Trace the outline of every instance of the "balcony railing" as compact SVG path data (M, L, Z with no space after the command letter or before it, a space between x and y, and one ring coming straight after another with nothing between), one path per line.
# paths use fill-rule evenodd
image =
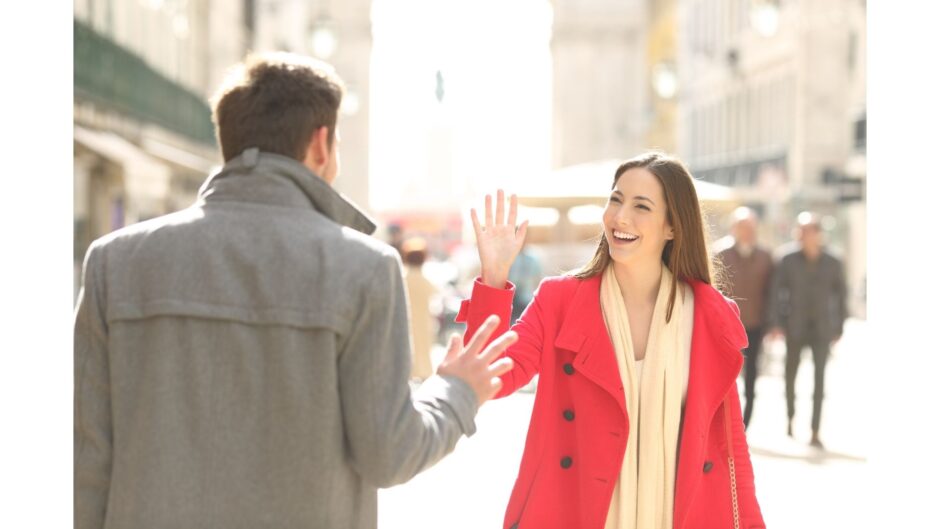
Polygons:
M214 131L211 119L211 111L205 99L193 93L155 70L135 54L95 31L85 23L74 19L74 89L76 98L89 100L144 121L153 123L207 145L215 145Z

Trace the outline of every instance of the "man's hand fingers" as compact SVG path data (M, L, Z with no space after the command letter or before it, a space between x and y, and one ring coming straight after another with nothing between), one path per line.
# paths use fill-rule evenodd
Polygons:
M513 368L514 364L513 360L508 357L504 357L489 365L487 369L490 375L494 377L498 377L508 372Z
M462 347L462 342L461 338L459 334L453 333L450 337L448 341L448 347L443 362L447 362L451 361L457 357Z
M511 345L518 340L518 335L513 331L507 331L493 341L483 352L479 357L488 364L494 360Z
M490 315L475 333L465 348L464 354L470 354L477 355L483 348L489 338L496 329L499 323L499 317L495 315Z

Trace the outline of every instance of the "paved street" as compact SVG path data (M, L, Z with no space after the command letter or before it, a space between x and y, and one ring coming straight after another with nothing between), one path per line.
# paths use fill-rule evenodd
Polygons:
M823 409L821 438L827 449L821 451L809 447L813 376L812 359L809 350L805 351L797 380L797 412L794 422L794 439L787 437L783 373L783 345L777 342L766 348L751 425L748 434L756 477L757 493L768 528L801 528L866 527L866 510L859 508L859 500L868 496L864 488L868 479L865 459L868 452L865 413L871 378L866 375L870 361L865 322L850 319L846 326L845 336L833 351L827 371L827 394ZM521 455L534 395L519 392L509 398L486 404L477 417L478 432L473 438L461 440L454 454L408 483L379 493L379 529L499 528Z

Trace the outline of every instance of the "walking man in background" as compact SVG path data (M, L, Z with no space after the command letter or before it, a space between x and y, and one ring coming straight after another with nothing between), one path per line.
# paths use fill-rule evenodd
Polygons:
M755 398L755 385L758 372L758 366L764 334L767 330L768 305L773 267L773 260L771 254L757 243L758 221L754 211L746 207L740 207L733 212L731 232L734 242L732 246L720 252L719 256L727 270L729 292L724 293L737 302L748 339L748 346L744 351L745 359L744 374L746 403L743 415L745 427L749 425Z
M460 338L452 340L441 368L412 395L408 384L411 350L400 257L393 248L368 236L376 226L330 186L339 172L337 119L343 88L332 67L287 53L252 57L232 73L214 100L214 117L225 166L205 182L193 207L123 229L94 242L87 253L75 320L74 511L75 528L278 528L375 529L377 489L405 482L449 453L462 435L473 435L476 409L499 390L498 376L512 367L509 358L490 364L515 338L508 332L480 353L496 322L492 321L462 349Z
M788 422L787 434L792 436L792 420L795 413L795 382L803 348L809 346L812 350L815 372L811 445L822 449L819 433L825 380L825 369L831 346L841 338L844 322L847 316L845 275L842 262L824 249L819 216L804 211L798 217L797 237L798 249L784 255L775 270L772 291L772 304L775 336L784 335L786 340L786 360L785 373Z

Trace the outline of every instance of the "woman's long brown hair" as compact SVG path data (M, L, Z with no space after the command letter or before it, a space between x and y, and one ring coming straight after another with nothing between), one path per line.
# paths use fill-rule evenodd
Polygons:
M673 278L666 319L667 323L671 319L679 280L697 279L713 286L723 278L722 266L717 258L709 255L707 243L708 235L691 173L680 160L660 152L649 152L633 158L620 165L616 171L611 189L615 188L620 176L628 170L636 168L644 168L657 177L662 186L667 210L667 220L674 232L674 238L665 245L662 255L662 261L673 274ZM611 262L609 247L605 232L602 232L595 255L583 268L572 275L581 279L587 279L602 273Z

